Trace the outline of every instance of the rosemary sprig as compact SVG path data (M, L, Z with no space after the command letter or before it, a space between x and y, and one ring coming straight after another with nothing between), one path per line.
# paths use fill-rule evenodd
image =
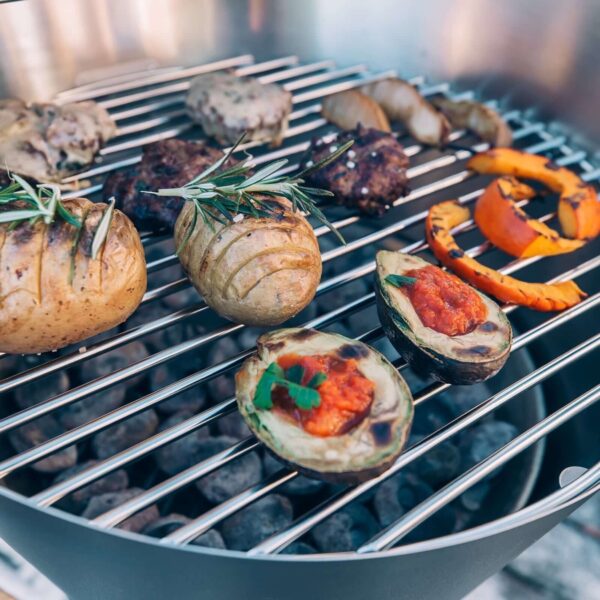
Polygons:
M91 253L93 259L95 260L99 252L105 243L111 224L116 201L114 197L112 197L99 222L92 242Z
M15 173L9 173L11 184L0 190L0 205L6 205L17 202L24 204L26 208L19 207L12 210L0 211L0 223L8 223L13 227L23 221L29 221L32 226L40 219L49 225L54 221L57 215L65 221L77 228L81 228L81 221L66 209L62 203L60 187L50 184L38 184L35 188L27 181Z
M276 174L289 162L285 159L272 162L250 176L251 164L248 160L228 168L224 166L243 139L243 135L226 154L184 186L177 188L168 188L145 192L161 196L177 196L193 203L194 213L177 253L187 244L200 216L206 224L212 225L212 220L223 224L227 221L232 221L239 214L257 218L273 216L278 210L260 196L285 197L291 202L293 211L302 211L313 216L332 231L343 244L345 239L326 218L315 202L315 197L332 197L332 192L304 185L306 176L334 161L351 147L353 141L348 142L320 161L294 176L284 176Z
M26 221L33 226L41 219L46 225L50 225L58 218L73 226L76 230L71 250L71 263L68 278L71 284L73 280L75 267L75 259L85 219L80 219L70 212L63 204L60 187L52 184L38 184L35 188L28 182L17 174L8 172L11 184L0 189L0 206L18 203L17 208L6 210L0 210L0 223L9 223L9 232L20 223ZM107 238L111 224L116 200L112 197L100 220L93 237L91 251L92 259L96 259Z

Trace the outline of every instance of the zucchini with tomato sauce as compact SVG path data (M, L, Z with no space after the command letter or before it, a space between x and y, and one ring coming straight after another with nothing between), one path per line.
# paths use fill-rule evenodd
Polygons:
M399 252L379 251L376 257L376 293L378 313L385 333L402 357L418 371L430 374L439 381L455 384L472 384L486 380L500 370L509 356L512 337L512 330L507 318L497 304L456 277L418 257Z
M236 376L236 394L239 410L250 429L279 460L311 477L337 483L357 483L378 475L391 466L405 445L413 418L413 400L408 386L391 363L381 354L363 343L335 334L308 329L291 328L268 332L257 340L257 353L246 361Z

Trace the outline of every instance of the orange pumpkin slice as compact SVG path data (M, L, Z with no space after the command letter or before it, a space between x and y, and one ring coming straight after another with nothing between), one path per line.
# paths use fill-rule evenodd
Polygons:
M491 295L504 302L525 306L541 311L556 311L568 308L580 302L587 295L572 281L550 284L523 282L484 265L467 255L457 244L451 233L451 229L467 221L470 216L469 209L460 205L456 200L441 202L430 208L426 221L426 236L430 247L439 261L467 281L482 291Z
M573 240L561 237L557 232L538 220L529 218L523 210L517 205L518 201L534 197L535 191L530 187L520 182L516 178L506 176L495 180L488 186L476 203L474 219L482 233L496 246L511 255L520 258L544 255L553 255L571 252L586 244L584 240Z
M583 181L578 175L566 168L560 167L545 157L531 154L509 148L496 148L473 156L467 163L467 167L479 173L510 175L538 180L560 195L558 210L559 221L564 235L574 239L587 240L595 238L600 232L600 206L595 189Z

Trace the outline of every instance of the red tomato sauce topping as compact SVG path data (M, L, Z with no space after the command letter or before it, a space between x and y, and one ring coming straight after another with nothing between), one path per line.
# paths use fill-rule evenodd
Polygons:
M449 336L463 335L472 331L479 325L484 322L487 316L487 309L482 299L476 292L457 277L437 267L431 265L404 273L404 275L417 278L413 284L402 287L402 291L408 296L420 319L425 326Z
M297 407L283 386L276 386L272 393L274 408L289 417L311 435L326 437L344 434L360 423L367 415L373 401L375 384L364 376L358 369L356 360L352 359L345 360L329 355L300 356L296 354L287 354L278 358L278 364L285 370L295 365L301 365L305 370L301 383L305 386L318 371L327 374L327 379L317 388L321 399L320 405L307 411Z

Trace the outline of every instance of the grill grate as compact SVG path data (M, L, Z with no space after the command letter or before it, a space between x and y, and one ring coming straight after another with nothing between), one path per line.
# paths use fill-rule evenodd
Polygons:
M328 142L334 139L336 130L320 116L320 97L394 75L392 71L373 74L363 64L340 69L330 60L301 65L295 55L255 64L252 56L244 55L200 66L145 72L138 77L121 77L59 93L57 102L96 99L111 112L118 125L117 138L104 148L95 166L64 181L80 183L82 187L69 195L95 197L106 174L139 162L141 145L189 132L193 126L185 116L182 104L191 76L220 69L232 69L239 75L256 75L264 82L278 82L293 93L294 109L284 145L274 151L251 141L240 149L254 151L256 164L287 156L293 163L283 171L295 170L298 155L308 147L307 135L318 135ZM416 459L522 393L599 347L600 333L594 335L494 395L406 450L388 472L359 485L344 489L299 517L292 525L250 550L250 554L277 553L329 516L376 487ZM453 187L476 187L474 173L456 169L471 153L464 149L439 153L401 137L407 154L417 162L407 172L412 182L423 176L431 180L395 202L392 214L403 213L403 217L323 253L324 264L387 239L425 221L426 209L407 215L416 201L430 199L436 194L454 195ZM567 404L444 487L359 548L360 553L379 551L393 546L410 531L494 470L600 399L599 385ZM56 452L237 367L252 351L246 351L192 374L35 447L0 461L0 477L4 478ZM0 433L6 433L33 420L123 382L146 371L243 329L242 325L228 324L161 350L136 363L76 387L36 405L0 419ZM39 507L48 507L82 487L236 410L234 398L229 398L33 495L29 500ZM154 333L193 319L209 309L202 301L125 330L82 349L76 349L0 381L0 391L5 393ZM159 483L91 521L98 527L113 528L140 510L179 491L196 480L257 448L260 444L250 437ZM600 169L588 161L586 152L572 146L566 137L553 133L546 123L534 121L521 110L503 112L513 128L515 144L530 152L551 154L556 163L577 169L586 181L595 182L600 178ZM298 473L283 469L212 509L161 539L166 544L186 544L237 511L294 479ZM514 350L521 348L591 310L600 303L600 291L591 289L592 295L577 306L549 318L514 339ZM517 520L552 506L558 506L582 492L600 486L600 462L579 479L509 518ZM375 295L368 293L305 323L307 327L325 327L373 305ZM318 288L318 296L373 274L375 266L372 260L323 281ZM149 290L142 301L145 305L189 287L184 277ZM473 98L473 93L452 94L449 83L428 86L424 77L411 79L424 95L444 94L456 99ZM551 282L580 277L600 266L598 255L552 278ZM433 384L415 396L417 408L449 387L447 384ZM148 263L148 273L156 273L178 263L172 254ZM511 261L500 270L513 274L537 262L539 257ZM355 214L332 220L339 230L361 225L361 217ZM473 151L486 150L487 144L473 142L465 131L454 131L450 141L468 140ZM403 252L418 253L428 249L424 239L403 246ZM487 241L468 249L470 256L481 256L493 250ZM472 204L483 190L475 188L458 197L463 204ZM380 326L358 337L370 343L384 336ZM471 220L455 230L459 236L476 229ZM143 235L143 242L148 248L165 237ZM315 234L320 237L328 234L327 227L318 227ZM541 220L548 221L556 215L548 212ZM504 311L511 314L517 307L507 306Z

